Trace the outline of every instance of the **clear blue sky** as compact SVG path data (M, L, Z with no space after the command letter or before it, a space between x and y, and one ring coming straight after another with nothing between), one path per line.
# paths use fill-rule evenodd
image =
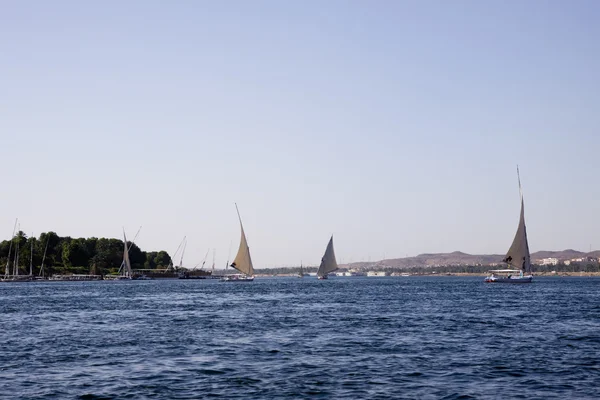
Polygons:
M124 1L2 1L0 16L0 121L2 176L1 237L8 239L16 216L26 232L58 231L59 235L120 237L124 225L131 236L143 224L138 243L144 250L165 249L173 253L184 234L189 240L185 265L199 263L208 248L216 248L218 266L224 266L231 241L234 255L240 238L234 201L239 205L254 261L257 268L319 262L332 233L339 262L398 257L426 252L505 253L511 242L518 223L519 202L515 166L521 167L531 251L600 248L600 129L600 2L592 1Z

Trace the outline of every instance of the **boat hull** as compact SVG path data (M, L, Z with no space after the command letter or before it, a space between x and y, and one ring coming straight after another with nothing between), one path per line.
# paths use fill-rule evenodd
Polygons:
M14 276L8 276L1 279L0 280L0 281L5 282L20 282L33 281L34 277L27 275L18 275Z
M485 280L486 283L500 283L517 284L532 283L532 276L525 276L521 277L487 277Z
M327 275L323 276L319 276L317 277L319 281L320 280L324 280L328 279Z
M230 275L221 278L221 282L251 282L254 280L254 276L231 275Z

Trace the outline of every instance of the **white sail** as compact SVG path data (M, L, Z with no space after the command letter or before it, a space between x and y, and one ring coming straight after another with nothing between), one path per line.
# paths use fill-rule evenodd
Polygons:
M236 256L231 266L242 273L250 276L254 276L254 270L251 258L248 244L246 238L241 219L238 209L238 217L240 222L241 232L241 240L239 248ZM237 209L237 203L236 205L236 211Z
M519 178L519 184L521 203L521 207L519 225L512 244L507 253L503 261L512 266L523 271L525 273L531 272L530 256L524 214L524 202L521 187L519 172L517 166L517 171Z
M129 251L127 243L125 232L123 232L124 234L124 250L123 261L125 265L126 269L126 276L130 278L132 277L132 272L131 265L128 252Z
M332 236L327 246L325 253L323 257L319 268L317 274L318 277L323 277L332 272L338 269L338 267L335 256L333 245L333 236Z

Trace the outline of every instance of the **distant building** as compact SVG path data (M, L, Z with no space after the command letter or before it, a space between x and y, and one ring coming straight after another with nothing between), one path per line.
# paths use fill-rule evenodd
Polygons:
M558 258L543 258L545 259L541 259L539 265L557 265L559 262Z

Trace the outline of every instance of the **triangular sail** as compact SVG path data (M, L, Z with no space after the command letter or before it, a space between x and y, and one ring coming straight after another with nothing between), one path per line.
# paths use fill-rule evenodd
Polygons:
M125 265L126 269L126 276L131 277L132 277L132 272L130 260L129 258L127 241L126 236L124 231L124 250L123 261Z
M241 240L239 248L236 256L231 266L242 273L250 276L254 276L254 270L251 258L248 244L246 238L241 219L238 209L238 215L240 223L241 231ZM237 204L236 209L237 211Z
M524 272L530 272L531 270L530 258L524 214L524 202L521 187L519 172L517 166L517 171L519 178L519 186L521 201L521 208L518 228L512 244L503 261L516 268L520 269Z
M325 253L323 257L319 268L317 274L318 277L323 277L332 272L338 269L338 267L335 256L333 245L333 236L332 236L327 246Z

